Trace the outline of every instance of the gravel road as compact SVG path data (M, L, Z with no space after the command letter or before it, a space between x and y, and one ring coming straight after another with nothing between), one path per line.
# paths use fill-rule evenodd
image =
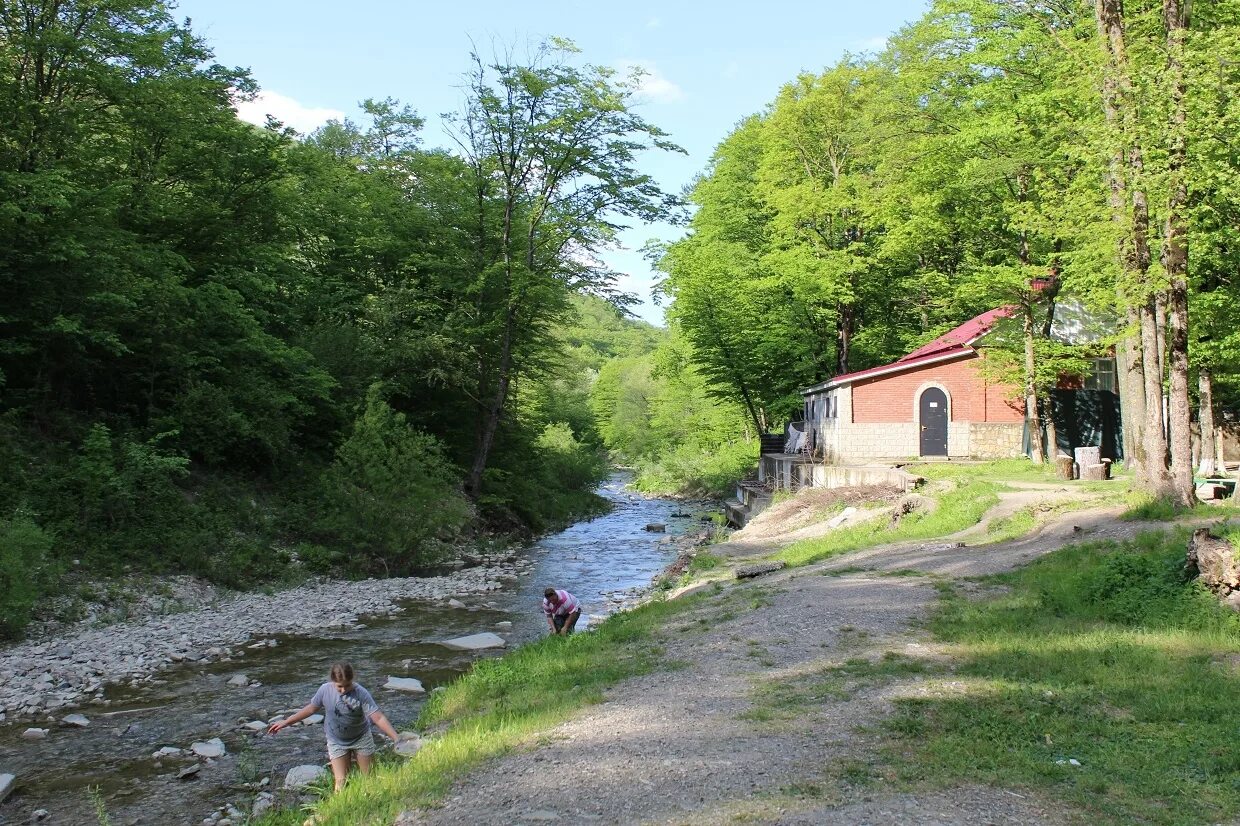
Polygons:
M853 691L843 698L826 695L794 716L763 720L751 714L757 692L797 680L850 657L877 657L886 651L932 653L933 645L919 626L937 597L929 577L881 575L877 572L912 569L943 577L976 576L1009 569L1078 539L1124 539L1152 525L1116 522L1117 509L1103 508L1054 518L1031 538L988 546L943 547L953 540L876 548L729 587L676 620L665 632L666 656L684 667L627 681L610 690L606 701L553 730L537 745L494 762L458 784L439 809L403 814L400 824L529 824L559 822L611 824L713 824L733 822L783 824L1052 824L1072 822L1071 813L1022 791L971 786L919 795L885 790L877 784L854 790L833 780L836 768L869 757L870 744L862 729L890 711L893 697L919 691L916 675Z

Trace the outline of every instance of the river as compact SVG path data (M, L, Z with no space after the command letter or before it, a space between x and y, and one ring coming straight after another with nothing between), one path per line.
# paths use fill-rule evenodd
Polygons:
M177 665L160 673L161 685L108 688L108 705L75 707L92 722L85 729L25 721L0 724L0 771L17 775L16 791L0 808L0 824L28 824L36 810L48 811L44 824L96 824L96 805L101 802L114 826L197 824L227 802L248 814L257 792L244 786L267 777L276 792L290 766L326 761L322 726L296 726L273 736L245 732L238 724L303 706L326 677L331 662L347 658L397 729L411 727L425 698L381 688L388 675L415 676L429 691L467 671L479 654L453 652L432 641L496 629L499 622L513 623L505 633L510 646L538 638L547 630L538 605L546 585L570 590L583 601L583 625L634 599L676 555L676 547L663 538L703 530L702 518L714 507L639 496L624 489L629 476L618 471L598 490L613 506L609 514L576 524L523 549L528 572L498 591L470 598L462 609L439 602L408 602L397 616L365 617L354 626L307 636L279 636L275 646L247 650L243 661ZM165 746L183 747L215 737L223 739L228 754L203 764L192 778L178 779L179 772L196 762L188 757L154 758L153 753ZM48 738L26 741L20 734L31 724L51 728ZM262 687L236 688L226 682L241 670ZM647 523L666 523L667 535L645 531Z

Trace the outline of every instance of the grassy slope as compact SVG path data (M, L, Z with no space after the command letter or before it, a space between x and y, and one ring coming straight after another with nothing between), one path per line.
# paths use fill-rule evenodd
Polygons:
M1232 657L1240 643L1240 619L1195 585L1181 580L1185 531L1145 535L1122 545L1106 543L1068 547L1016 572L993 578L1011 591L979 603L948 595L931 627L939 638L953 645L959 662L950 680L964 688L901 701L888 726L891 738L888 755L903 780L947 785L961 781L1043 789L1080 807L1096 822L1190 824L1235 817L1240 811L1240 752L1235 748L1234 711L1240 704L1240 680Z
M874 519L852 527L836 530L823 537L797 542L780 551L775 557L794 565L804 565L852 551L877 545L908 540L930 539L949 535L977 523L985 512L997 502L1000 486L995 482L984 480L971 480L957 486L938 497L938 507L931 512L914 512L903 517L895 528L890 528L887 519Z

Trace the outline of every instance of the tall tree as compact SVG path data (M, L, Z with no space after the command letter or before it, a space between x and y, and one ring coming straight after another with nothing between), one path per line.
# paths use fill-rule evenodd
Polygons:
M478 418L474 452L465 487L472 495L479 496L498 425L506 411L513 382L527 360L547 345L548 326L566 312L568 297L576 292L609 293L615 276L597 261L597 253L613 242L624 218L657 221L671 216L677 202L636 166L638 154L648 149L683 151L631 108L640 84L640 71L623 78L608 68L570 63L577 50L569 41L552 40L539 46L527 61L517 63L509 53L488 64L475 52L464 111L452 119L457 138L474 171L479 201L479 220L488 243L480 244L475 292L479 316L486 319L486 340L476 343ZM495 225L484 206L495 204Z

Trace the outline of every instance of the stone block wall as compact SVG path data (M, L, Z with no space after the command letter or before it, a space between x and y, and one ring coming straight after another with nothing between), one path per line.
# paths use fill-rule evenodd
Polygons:
M970 423L969 428L970 455L975 458L991 459L1019 457L1023 455L1023 424L999 423Z

